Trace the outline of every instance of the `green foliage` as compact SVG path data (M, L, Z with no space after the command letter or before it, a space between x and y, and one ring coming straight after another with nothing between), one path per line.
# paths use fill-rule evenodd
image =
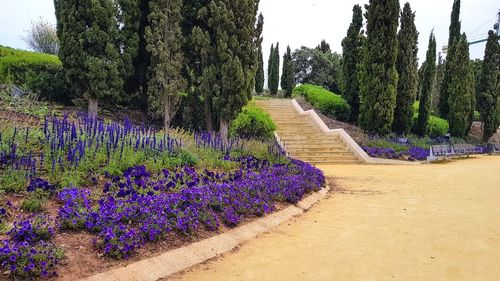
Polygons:
M436 68L436 40L434 36L433 32L431 32L428 49L426 57L426 62L425 66L419 105L418 118L416 126L416 133L420 136L425 136L428 130L429 118L431 111L431 97L432 85L435 78Z
M182 5L182 0L154 0L150 2L151 12L148 17L150 23L145 32L147 44L146 48L150 55L151 62L150 71L150 79L148 83L148 99L150 108L154 115L164 116L164 128L169 129L171 120L175 115L180 101L180 92L185 88L185 80L182 76L183 56L181 49L182 35L180 26L182 19L181 11Z
M257 94L262 94L264 90L264 82L265 78L264 71L264 67L262 47L263 38L262 35L264 22L264 18L262 14L263 13L260 13L258 19L256 29L256 33L258 50L257 59L258 60L257 65L257 69L255 79L255 90Z
M469 59L469 47L465 33L454 44L453 52L448 62L448 69L451 74L451 79L448 86L449 92L449 109L448 120L450 124L450 132L452 136L462 138L467 135L471 127L474 109L473 99L474 97L474 87L473 74L471 70Z
M274 132L276 129L276 125L268 113L265 112L261 109L253 104L248 104L242 111L235 120L233 120L230 126L230 135L233 137L239 136L245 138L268 139L272 139L274 136Z
M348 120L350 113L350 108L347 102L339 95L337 95L327 90L322 87L309 84L305 84L295 88L293 92L295 96L299 95L304 97L311 105L317 109L322 113L328 116L334 117L342 121Z
M379 1L371 0L366 12L367 24L367 39L364 50L364 58L361 69L360 78L361 90L360 123L367 131L382 135L390 134L394 117L394 111L396 104L396 95L398 80L398 74L396 68L396 62L398 51L397 31L398 27L399 11L399 0L389 0Z
M295 88L295 73L294 64L292 60L291 50L289 46L288 46L286 52L283 57L283 69L281 79L281 89L282 87L284 93L284 97L288 97L287 98L291 97L293 89Z
M7 170L5 170L0 173L0 193L7 192L17 193L25 190L27 183L25 171Z
M484 125L484 130L483 139L486 143L496 131L500 124L500 46L498 42L499 38L493 31L489 31L488 41L486 46L482 69L482 75L480 79L480 85L478 95L478 103L482 121Z
M280 63L279 46L279 41L274 48L272 44L271 46L271 51L270 56L268 62L268 87L271 93L271 95L276 95L278 91L279 85L279 79L280 75L279 70Z
M292 59L294 63L295 71L295 79L298 84L312 84L321 86L333 92L340 93L342 89L343 80L341 62L342 56L336 53L332 53L329 48L322 49L321 45L313 49L305 47L295 50L292 55Z
M45 203L46 203L50 195L48 192L41 190L38 189L33 192L30 193L23 201L21 205L21 209L28 212L39 212L43 211Z
M360 89L358 76L359 74L359 67L362 57L361 51L362 43L361 37L362 35L361 30L363 23L362 9L360 5L354 5L352 21L347 31L347 35L342 42L343 56L342 65L345 82L345 90L343 95L351 107L351 112L349 120L352 122L357 122L359 115L359 93Z
M394 114L394 121L392 126L394 131L399 134L405 134L409 133L412 127L413 119L413 115L412 106L417 96L418 80L418 75L417 71L418 67L418 32L415 25L415 14L411 9L410 5L407 1L404 6L401 16L401 26L398 37L399 50L396 65L399 77L396 100L396 106ZM428 58L429 60L433 58L432 65L435 65L435 44L434 47L434 54L432 58ZM430 91L425 104L430 106ZM434 73L430 73L431 68L427 74L434 76ZM425 113L419 116L426 117ZM432 84L432 79L428 81ZM423 122L426 124L427 120Z
M52 55L18 50L2 46L0 46L0 84L8 84L12 83L34 93L38 94L39 98L64 103L70 103L72 96L67 83L65 79L64 72L62 65L57 56Z
M408 146L403 144L399 144L389 140L383 139L377 139L375 140L367 141L366 146L373 147L389 148L393 150L397 153L403 152L408 150Z
M439 110L440 116L444 118L448 118L448 114L450 110L449 97L452 91L449 87L452 81L453 77L453 70L449 65L452 60L454 60L454 56L456 53L454 49L456 47L454 46L460 39L461 35L460 8L461 4L461 0L454 0L451 16L451 20L449 30L448 49L448 53L447 60L444 67L444 72L443 79L441 87L439 103Z

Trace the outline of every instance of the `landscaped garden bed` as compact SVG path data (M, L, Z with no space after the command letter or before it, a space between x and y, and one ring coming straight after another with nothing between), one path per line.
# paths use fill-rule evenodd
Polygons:
M217 135L210 133L190 133L179 130L165 132L134 125L127 121L122 124L91 119L81 115L44 118L40 127L23 128L14 126L2 128L0 138L0 213L3 238L0 261L4 276L9 275L14 278L53 277L59 274L59 279L73 279L87 276L211 236L255 218L263 216L287 205L296 203L308 193L319 190L326 182L322 172L306 163L287 158L275 143L250 140L233 139L226 143Z

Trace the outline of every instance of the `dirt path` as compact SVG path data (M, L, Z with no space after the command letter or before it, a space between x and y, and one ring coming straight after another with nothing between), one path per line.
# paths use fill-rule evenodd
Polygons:
M336 184L344 190L338 190L310 211L289 224L285 225L242 246L239 250L169 279L174 280L349 280L487 280L500 281L500 157L485 157L477 159L461 160L453 163L415 166L334 166L322 167L327 175L337 177Z

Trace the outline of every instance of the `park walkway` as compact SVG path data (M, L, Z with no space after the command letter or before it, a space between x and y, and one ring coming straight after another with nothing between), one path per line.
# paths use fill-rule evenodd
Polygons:
M175 276L171 280L288 280L413 280L464 280L499 281L500 274L500 157L481 157L444 164L408 166L345 165L321 167L328 176L334 177L336 188L327 198L301 217L241 246L239 250Z

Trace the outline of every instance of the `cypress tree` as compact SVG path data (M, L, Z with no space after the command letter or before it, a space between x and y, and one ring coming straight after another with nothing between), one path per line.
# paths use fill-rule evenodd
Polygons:
M396 92L398 81L398 75L395 67L398 51L397 32L399 17L399 0L370 0L370 4L367 8L367 38L364 58L361 73L361 104L360 111L361 115L360 119L361 125L367 130L382 135L390 133L394 116L394 111L396 103Z
M185 88L185 81L181 74L183 63L183 54L181 49L182 35L180 26L182 18L181 16L182 0L150 0L150 14L148 17L150 24L145 31L147 46L147 50L150 54L151 61L148 94L150 109L154 115L163 115L164 125L165 129L169 130L171 120L176 113L180 100L180 92Z
M406 134L410 132L413 124L413 104L416 98L418 85L418 33L414 22L415 18L415 14L411 9L410 4L406 1L401 16L401 28L398 34L399 51L397 61L397 69L399 78L394 117L393 130L399 134ZM434 48L434 60L431 64L435 65L435 45ZM427 97L429 101L431 97ZM430 86L428 90L430 91Z
M450 110L448 115L448 119L450 124L450 132L452 136L458 137L462 138L466 136L472 123L471 112L474 110L472 100L474 90L473 75L469 60L469 47L465 33L452 44L454 45L450 60L448 62L451 75L451 79L448 85L449 93L449 104Z
M432 111L438 113L439 111L439 102L442 84L442 82L444 74L444 62L440 52L438 58L438 62L436 70L436 76L432 93L431 97L431 105Z
M431 99L431 94L433 82L435 78L436 68L436 40L432 31L429 40L429 44L427 53L423 79L422 83L422 87L419 104L418 121L417 120L416 133L420 136L425 136L427 132L428 123L430 115Z
M263 57L262 46L263 38L262 36L264 20L262 13L259 16L257 23L256 30L256 35L257 39L256 43L258 47L257 56L258 61L257 62L257 70L255 80L255 90L257 94L259 94L263 93L264 87L264 68Z
M269 91L271 88L271 78L273 75L274 67L273 69L274 63L273 61L274 57L274 51L275 51L274 47L274 43L272 43L270 51L268 60L267 75L267 83Z
M272 45L271 47L272 50L270 55L268 71L268 87L270 91L271 95L276 95L278 91L279 85L279 81L280 75L279 70L280 62L279 45L279 41L274 49Z
M448 87L451 81L453 75L449 66L448 61L454 60L451 56L455 53L453 49L454 47L454 43L459 41L461 31L460 12L461 0L454 0L451 16L451 21L449 29L448 52L448 57L444 67L444 74L441 88L439 104L439 112L441 117L446 118L450 109L449 100L450 91Z
M358 79L359 71L359 65L362 58L361 49L362 45L361 36L361 30L363 23L362 9L360 5L354 5L353 10L353 18L347 32L347 36L342 40L343 57L342 66L344 74L345 86L344 97L350 105L351 109L350 121L354 123L358 121L359 113L359 77Z
M134 79L135 73L135 68L134 63L139 53L140 36L139 32L141 21L140 1L136 0L119 0L117 1L120 11L117 16L118 23L120 27L119 40L120 38L120 46L122 46L122 54L123 66L122 70L125 83L125 91L129 94L133 93L130 91L136 90L126 85L132 83L131 79Z
M212 29L208 25L212 15L209 13L208 6L211 0L184 0L182 29L185 40L183 46L186 62L185 76L188 81L188 90L182 109L183 121L190 124L191 127L213 131L217 116L213 109L213 98L218 88L216 62L214 59L216 55L216 48Z
M207 9L209 33L214 44L215 56L212 58L214 62L215 84L211 86L214 90L213 104L220 126L220 134L227 145L229 123L235 118L250 99L255 86L255 78L257 63L257 49L255 28L258 6L258 1L252 0L220 0L210 2Z
M55 11L57 22L58 36L60 40L60 47L59 56L63 64L67 78L78 96L83 97L88 100L88 114L92 117L97 116L99 100L106 98L117 98L122 90L123 84L121 69L123 68L123 62L120 54L118 25L116 16L118 12L115 2L111 0L95 1L82 3L77 0L54 0Z
M483 139L486 143L495 133L500 125L500 46L498 42L499 38L491 29L488 34L488 40L486 46L483 62L483 69L480 82L478 97L478 103L484 130Z
M288 98L291 97L293 89L295 88L295 72L294 65L292 60L292 56L290 47L288 46L286 52L283 57L283 69L281 79L281 88L282 88L284 92L284 96Z

